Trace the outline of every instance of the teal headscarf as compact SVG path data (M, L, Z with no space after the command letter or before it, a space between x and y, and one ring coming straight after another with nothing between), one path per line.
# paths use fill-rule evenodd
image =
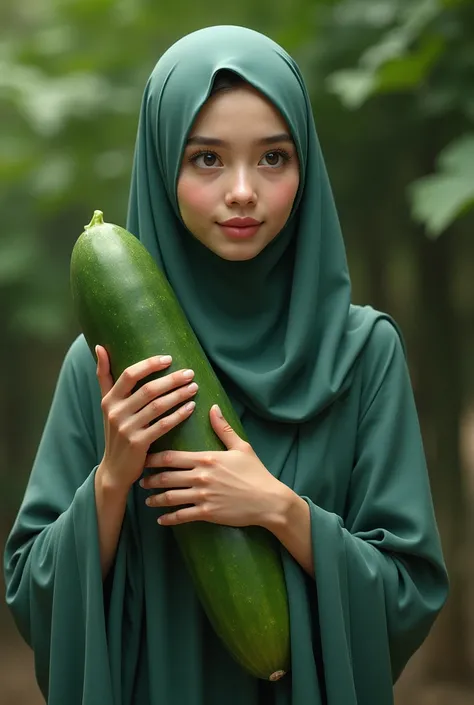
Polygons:
M350 306L351 289L341 231L304 81L294 60L276 43L252 29L223 25L198 31L181 39L162 56L149 79L142 104L127 227L140 238L164 270L210 360L233 396L259 417L282 422L301 422L309 420L337 397L349 383L353 366L372 328L375 316ZM293 212L282 232L255 259L239 263L223 260L196 240L186 228L180 216L176 193L181 157L193 122L209 95L216 77L221 70L233 71L269 98L284 117L294 139L300 162L300 185Z
M115 560L104 588L101 577L94 473L104 454L104 426L94 361L82 335L73 343L65 359L22 505L4 550L7 600L20 630L34 650L37 679L49 705L285 705L393 705L392 683L426 636L446 597L447 583L411 386L399 335L389 318L368 308L353 307L342 238L304 84L295 63L277 44L253 31L236 27L216 27L193 33L175 44L159 61L147 85L142 105L133 174L128 224L162 266L215 369L236 406L252 446L268 470L305 499L309 507L314 576L308 576L289 552L281 548L290 608L291 672L274 684L254 679L232 660L205 617L169 528L156 525L157 512L145 506L143 490L135 484L130 491ZM273 101L287 121L299 153L302 179L294 212L282 232L257 258L244 262L226 262L204 247L182 224L176 199L176 181L186 136L221 69L234 70Z

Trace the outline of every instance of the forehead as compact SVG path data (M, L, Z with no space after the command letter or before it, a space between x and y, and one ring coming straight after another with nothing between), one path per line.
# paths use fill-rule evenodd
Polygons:
M240 128L248 134L261 133L263 137L269 130L273 132L289 132L289 127L281 114L268 98L250 85L245 85L226 90L218 91L208 99L199 112L191 128L189 135L191 136L197 133L208 135L217 131L229 134Z

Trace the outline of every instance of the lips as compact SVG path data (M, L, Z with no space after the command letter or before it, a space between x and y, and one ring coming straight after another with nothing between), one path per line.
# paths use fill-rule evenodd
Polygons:
M259 221L249 217L244 218L232 218L219 224L225 236L233 240L242 240L252 238L259 230L262 223Z
M219 224L226 227L240 228L238 227L243 228L259 226L261 222L250 217L240 218L236 217L220 223Z

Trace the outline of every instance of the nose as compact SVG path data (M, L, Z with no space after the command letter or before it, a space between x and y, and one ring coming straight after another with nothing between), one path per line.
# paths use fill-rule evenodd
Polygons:
M244 167L239 167L231 176L231 178L226 195L225 200L227 206L255 204L257 201L257 194L250 171Z

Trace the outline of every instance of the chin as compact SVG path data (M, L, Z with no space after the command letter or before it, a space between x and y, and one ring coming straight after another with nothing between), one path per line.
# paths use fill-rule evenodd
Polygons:
M221 258L228 261L247 261L256 257L264 248L249 244L249 245L242 247L242 245L226 247L209 248L215 251L213 252Z
M203 243L218 256L223 259L229 261L247 261L255 258L265 249L269 242L258 239L241 242L223 241L220 239L215 241L209 240Z

